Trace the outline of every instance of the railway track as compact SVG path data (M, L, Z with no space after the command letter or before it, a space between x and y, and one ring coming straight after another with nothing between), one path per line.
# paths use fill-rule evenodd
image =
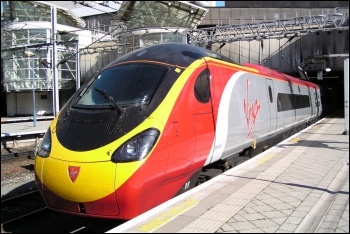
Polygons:
M34 152L35 151L26 149L27 150L22 151L6 153L2 153L1 156L1 160L2 162L5 161L20 159L24 159L25 158L30 159L34 159Z
M19 173L32 173L34 170L34 152L32 151L24 151L22 152L18 152L2 154L1 157L1 180L3 185L3 180L4 180L12 176L16 176Z
M74 216L50 210L46 206L40 195L39 190L28 192L21 195L1 200L1 233L55 233L59 232L66 233L103 233L125 222L125 221L105 219L90 218Z
M38 190L34 190L36 191L27 192L20 195L1 200L1 221L2 225L6 225L14 222L32 214L40 211L46 209L45 203L43 201Z

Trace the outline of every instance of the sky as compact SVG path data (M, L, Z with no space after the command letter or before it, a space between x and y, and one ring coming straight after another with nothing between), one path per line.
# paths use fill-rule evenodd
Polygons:
M224 7L225 5L225 1L216 1L216 6L219 7Z

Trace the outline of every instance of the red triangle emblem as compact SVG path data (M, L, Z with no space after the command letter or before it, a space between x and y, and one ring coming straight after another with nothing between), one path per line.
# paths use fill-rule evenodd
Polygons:
M80 167L74 166L68 166L68 173L70 180L74 183L78 176L80 171Z

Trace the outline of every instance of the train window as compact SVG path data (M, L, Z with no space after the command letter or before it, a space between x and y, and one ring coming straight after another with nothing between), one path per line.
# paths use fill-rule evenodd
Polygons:
M268 87L269 94L270 102L273 103L273 98L271 86Z
M278 112L282 111L282 105L280 95L278 95L277 98L277 108Z
M289 94L279 93L278 96L279 105L278 106L278 110L279 112L283 111L287 111L289 110L305 108L310 107L309 95L301 95Z
M196 80L194 88L194 93L197 100L202 103L206 103L209 102L210 96L209 73L210 75L209 69L204 69L199 75Z
M280 101L280 105L278 107L278 111L283 111L292 110L293 108L292 103L292 99L291 101L292 96L289 94L280 93L279 92L278 97Z
M96 78L91 85L77 102L78 105L89 106L107 106L105 107L116 105L124 107L149 103L155 92L165 76L169 68L153 64L141 63L134 63L132 64L128 64L112 67L101 72Z

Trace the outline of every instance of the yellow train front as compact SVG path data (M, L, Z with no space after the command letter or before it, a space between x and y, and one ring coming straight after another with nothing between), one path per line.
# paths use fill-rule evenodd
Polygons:
M214 137L214 128L211 104L200 100L209 98L209 93L194 92L192 88L202 84L194 84L201 77L200 82L209 82L205 59L202 58L209 55L203 49L184 44L170 43L158 45L132 52L118 59L99 72L81 87L62 108L59 114L53 121L36 151L35 168L36 183L48 207L54 210L88 216L121 219L130 219L195 186L200 171L212 146ZM195 137L196 131L201 133L200 138Z

